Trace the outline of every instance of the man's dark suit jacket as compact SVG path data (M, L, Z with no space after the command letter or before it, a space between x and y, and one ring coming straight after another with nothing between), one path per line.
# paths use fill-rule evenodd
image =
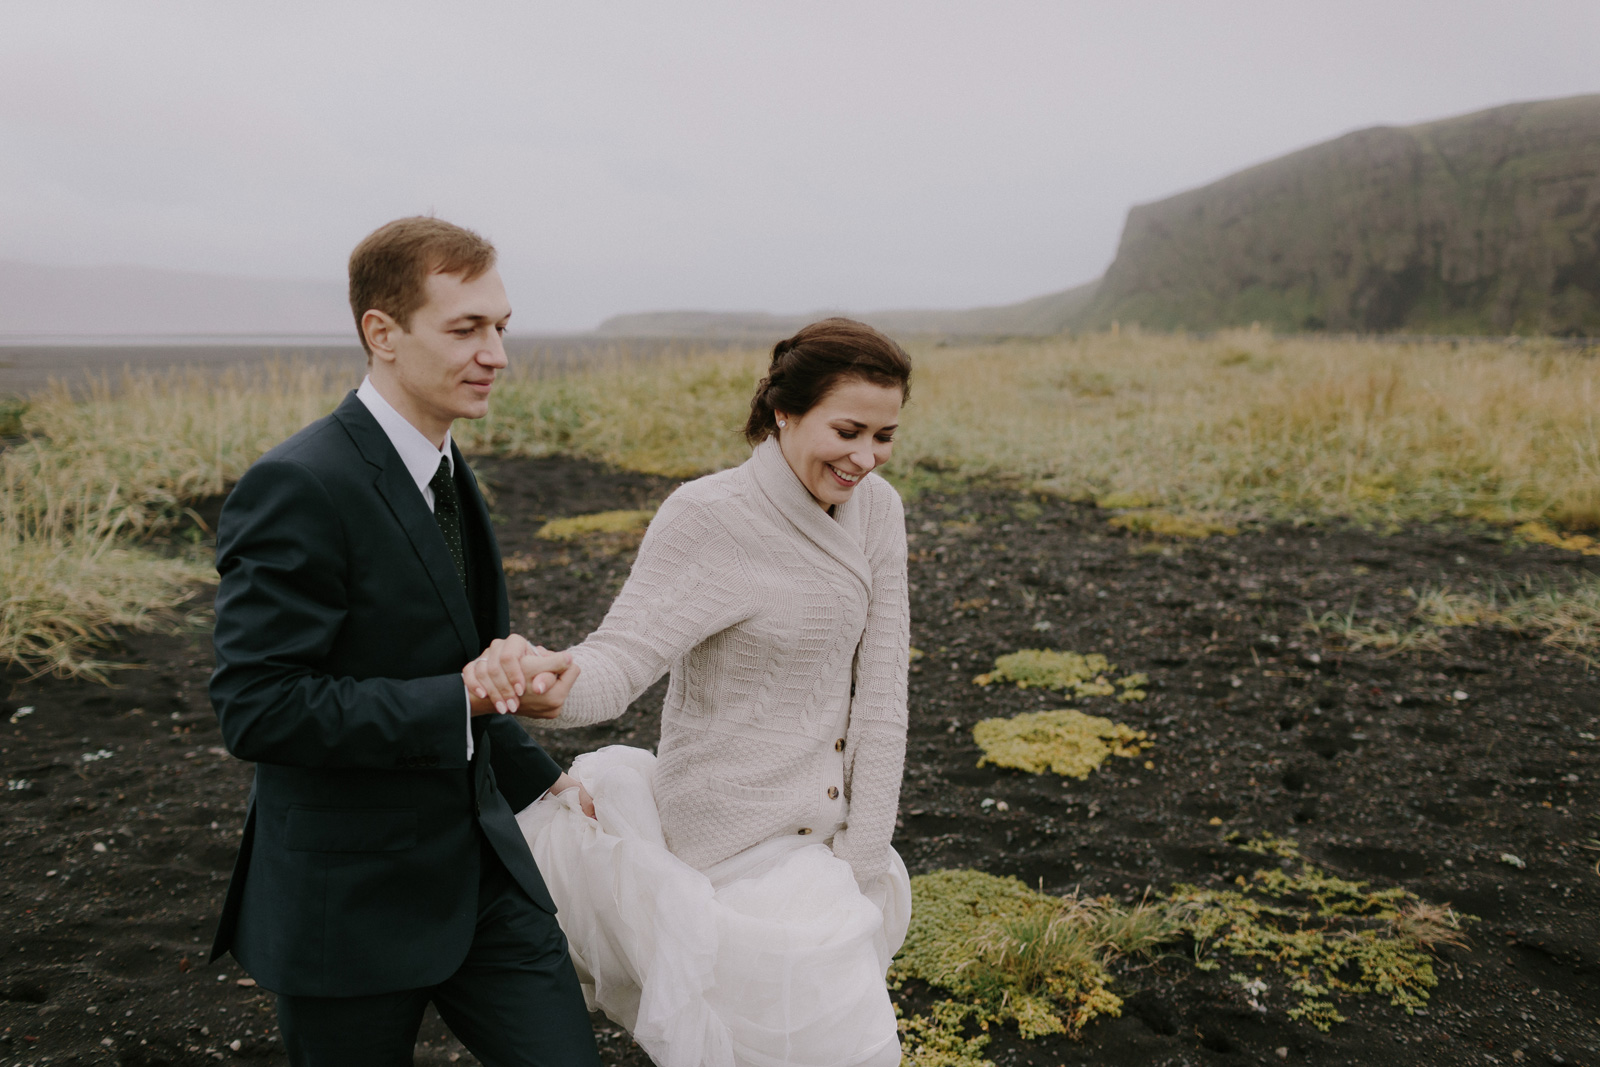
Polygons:
M453 454L470 573L464 589L434 516L378 422L352 392L332 415L312 424L253 464L228 497L218 525L215 670L209 690L229 752L257 767L241 846L211 958L229 950L263 987L292 996L359 996L432 986L454 974L473 942L483 838L537 905L556 911L512 814L541 796L561 770L510 715L472 719L476 755L467 761L467 709L460 669L494 638L508 634L508 604L499 554L483 499L459 451Z

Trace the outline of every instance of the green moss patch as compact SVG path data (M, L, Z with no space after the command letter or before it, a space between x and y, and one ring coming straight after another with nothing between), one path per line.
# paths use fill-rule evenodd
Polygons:
M1532 521L1517 526L1514 531L1517 536L1530 543L1544 544L1564 550L1580 553L1584 555L1600 555L1600 542L1593 537L1583 534L1566 534L1556 530L1542 522Z
M654 514L653 510L615 510L547 521L537 532L537 536L544 540L573 541L592 535L642 534Z
M1107 967L1121 956L1149 956L1191 938L1197 968L1214 972L1226 956L1238 969L1229 972L1254 1009L1266 1013L1272 1000L1287 1000L1286 1014L1325 1031L1344 1019L1336 999L1375 994L1411 1014L1425 1005L1438 982L1432 955L1442 945L1465 945L1463 926L1472 918L1424 901L1402 888L1374 889L1364 882L1343 879L1302 860L1294 840L1266 835L1236 844L1242 850L1290 863L1256 871L1221 890L1177 884L1169 895L1126 907L1109 898L1053 897L1013 879L971 870L942 870L912 878L913 913L907 939L889 972L894 985L915 978L952 995L925 1014L900 1020L906 1064L916 1067L993 1067L982 1056L990 1026L1014 1023L1025 1040L1059 1032L1075 1038L1094 1017L1121 1015L1121 1004Z
M1157 538L1202 540L1216 535L1234 536L1239 533L1238 527L1216 519L1190 514L1175 514L1161 509L1141 509L1118 515L1109 520L1111 526L1133 533Z
M1344 880L1301 860L1297 874L1280 867L1257 870L1249 880L1240 875L1229 889L1206 889L1182 884L1175 886L1167 901L1185 912L1184 926L1194 939L1196 966L1210 971L1220 968L1220 956L1255 961L1257 976L1234 974L1258 1009L1272 986L1260 975L1270 969L1287 988L1291 1003L1286 1014L1325 1030L1345 1019L1332 998L1369 994L1382 995L1409 1014L1424 1006L1438 980L1432 965L1432 950L1443 944L1464 945L1463 923L1468 917L1421 900L1402 888L1374 890L1365 882ZM1300 859L1295 842L1269 835L1240 845L1244 850L1291 861Z
M977 766L993 765L1037 773L1048 771L1067 777L1085 778L1111 755L1132 758L1151 745L1147 733L1104 718L1087 715L1071 709L1020 714L1010 719L985 719L974 725L973 736L984 753Z
M976 676L972 681L983 687L998 682L1013 682L1020 688L1045 688L1072 693L1076 698L1087 698L1115 695L1122 702L1145 699L1149 677L1143 674L1129 674L1112 683L1108 678L1118 670L1104 655L1097 653L1082 654L1070 651L1026 649L996 658L994 671Z

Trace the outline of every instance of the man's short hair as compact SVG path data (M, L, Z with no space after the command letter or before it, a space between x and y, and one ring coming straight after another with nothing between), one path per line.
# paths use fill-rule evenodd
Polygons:
M437 218L418 216L393 220L369 234L353 251L348 264L349 300L363 348L372 355L360 322L368 309L385 312L407 331L413 314L424 304L426 279L431 274L461 275L468 283L495 266L497 253L493 245L476 233Z

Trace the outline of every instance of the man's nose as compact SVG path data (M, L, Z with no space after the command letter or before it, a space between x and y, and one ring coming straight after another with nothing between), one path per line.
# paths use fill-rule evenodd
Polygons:
M497 369L508 367L508 360L505 350L502 336L497 331L492 333L486 344L480 351L477 358L479 363L486 367Z

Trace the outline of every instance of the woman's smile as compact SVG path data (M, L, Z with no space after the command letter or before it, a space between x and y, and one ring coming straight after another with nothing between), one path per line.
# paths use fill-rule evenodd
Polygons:
M904 392L898 385L884 385L859 379L842 380L810 410L799 416L779 413L778 442L787 462L819 505L827 509L847 502L864 477L890 459Z
M847 488L853 488L864 474L869 472L850 474L832 464L825 464L841 485Z

